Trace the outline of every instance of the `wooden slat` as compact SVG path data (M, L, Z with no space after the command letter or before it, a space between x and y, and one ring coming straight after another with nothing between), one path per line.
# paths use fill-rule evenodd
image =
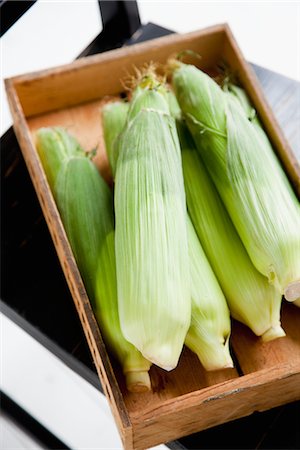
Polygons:
M153 61L164 64L170 55L175 54L183 50L189 49L201 53L201 67L210 67L220 55L223 47L224 33L224 27L220 25L184 35L173 35L156 39L149 42L133 45L125 49L119 49L80 59L71 64L44 71L29 74L11 79L14 85L24 113L27 117L63 108L98 99L106 95L118 95L123 89L120 79L125 77L128 72L132 72L133 66L139 67L145 63Z
M176 436L180 437L230 421L250 414L255 411L262 411L300 398L300 366L285 365L280 366L260 371L195 392L164 403L159 407L154 407L145 414L141 412L132 417L133 429L134 449L140 449L155 445L162 442L166 442L174 438L174 429L176 429Z

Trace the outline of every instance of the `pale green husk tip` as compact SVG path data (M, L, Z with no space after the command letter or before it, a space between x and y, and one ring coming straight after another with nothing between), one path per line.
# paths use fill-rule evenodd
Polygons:
M130 371L132 372L125 373L126 383L127 388L130 392L139 393L146 392L150 390L151 390L151 384L150 377L148 371Z
M284 293L285 299L290 302L293 302L300 298L300 280L289 284L285 290Z
M272 326L265 332L263 334L261 337L261 339L265 342L267 342L281 337L285 337L286 335L279 323L278 325Z

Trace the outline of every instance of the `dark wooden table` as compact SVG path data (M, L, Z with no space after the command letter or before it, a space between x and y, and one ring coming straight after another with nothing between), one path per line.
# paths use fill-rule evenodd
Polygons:
M1 246L1 308L4 313L60 358L70 367L100 390L101 389L77 314L63 275L44 219L13 131L11 128L1 137L1 223L2 227ZM296 402L261 413L256 413L248 417L189 436L167 445L171 448L196 449L300 449L300 403ZM265 94L296 156L300 161L300 83L257 66L252 65L262 85ZM152 24L141 27L138 33L124 44L128 45L170 33L170 31ZM109 41L104 35L100 35L80 56L91 54L106 50L110 47ZM58 448L52 442L49 447ZM114 43L114 48L122 43Z

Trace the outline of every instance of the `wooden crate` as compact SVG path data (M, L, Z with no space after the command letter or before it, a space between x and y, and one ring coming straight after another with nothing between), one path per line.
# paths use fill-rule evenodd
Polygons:
M123 89L119 80L134 67L152 61L165 62L170 55L185 49L195 50L202 56L199 66L208 72L219 62L225 59L250 96L287 174L296 191L300 196L300 168L265 101L255 75L244 59L227 25L219 25L185 35L174 35L79 60L69 65L31 74L23 75L6 80L6 87L14 123L14 128L42 208L79 315L104 390L110 403L125 449L142 449L248 415L255 411L262 411L300 398L300 309L288 304L283 305L282 322L288 337L269 343L263 343L241 324L234 323L231 342L236 361L236 368L209 373L204 371L196 356L188 350L184 350L177 368L169 373L155 367L151 367L152 393L134 394L126 391L122 373L117 363L108 355L93 313L53 198L34 144L34 133L40 126L63 125L77 137L85 149L91 149L98 145L97 166L108 181L110 177L107 159L103 149L103 141L99 115L99 106L106 95L119 95Z

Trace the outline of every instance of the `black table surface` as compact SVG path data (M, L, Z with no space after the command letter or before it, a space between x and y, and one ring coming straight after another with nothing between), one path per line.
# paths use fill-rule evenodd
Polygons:
M65 280L46 224L15 136L11 127L1 138L1 224L2 228L1 245L1 311L9 317L65 362L70 367L99 389L101 388L76 310ZM194 434L167 445L173 448L200 449L300 449L300 402L290 404L244 418ZM296 156L300 161L300 83L260 67L253 65L266 97ZM171 33L170 31L150 23L142 27L125 45L131 44ZM110 43L100 34L80 56L97 53L110 48ZM113 46L119 46L125 43L118 43Z

